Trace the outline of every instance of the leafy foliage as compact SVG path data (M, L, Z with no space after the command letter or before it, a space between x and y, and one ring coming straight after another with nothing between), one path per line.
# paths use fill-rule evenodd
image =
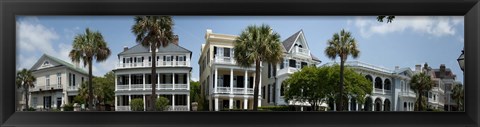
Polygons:
M136 99L132 99L131 102L131 110L134 111L144 111L144 106L143 99L137 98Z
M64 111L73 111L74 109L73 103L68 103L70 104L65 104L63 108Z
M174 24L173 20L171 16L135 16L134 19L135 23L131 29L132 33L136 36L136 42L142 45L142 46L150 48L152 58L156 58L156 50L161 46L167 47L176 37L173 32L173 28ZM156 78L154 78L156 69L156 61L152 59L151 75L152 91L152 95L156 95ZM155 107L156 96L151 96L151 100L150 105L151 109L150 110L154 111L156 106Z
M196 102L198 103L197 108L198 111L201 111L208 110L208 102L203 94L202 95L201 88L201 84L197 81L190 81L190 92L191 102Z
M169 105L169 100L167 98L163 97L159 97L156 102L156 110L159 111L163 111L167 110L167 109Z
M101 103L106 104L113 104L115 94L114 92L115 88L115 84L114 79L115 81L114 73L111 71L107 73L102 77L94 77L93 79L93 83L94 87L93 94L94 98ZM89 96L86 86L87 82L84 82L80 87L78 91L79 91L79 95L74 98L74 102L82 104L85 103Z
M255 68L256 72L255 75L256 79L260 79L260 65L261 61L272 64L276 64L283 59L283 55L282 46L280 43L280 35L272 30L268 25L264 24L260 26L252 25L248 26L234 41L234 59L236 60L236 64L242 67L251 67L255 62ZM259 84L259 80L255 81L254 89L253 110L257 110L258 106Z
M24 69L20 70L22 71L17 72L15 84L16 84L18 88L23 88L24 95L26 104L25 106L25 110L28 110L29 105L28 102L29 102L28 98L29 88L34 87L34 83L36 80L36 79L33 75L31 71L24 68Z
M426 92L430 91L433 87L434 83L432 81L430 76L425 72L422 72L420 73L413 75L410 81L411 86L410 84L411 89L415 91L418 94L416 104L416 108L414 108L418 111L425 111L426 109L426 99L419 98L424 96L423 94Z
M463 85L457 84L459 85L455 85L453 89L453 94L451 94L453 100L457 103L458 107L459 112L464 110L464 99L465 95L464 93L464 89Z
M331 66L313 67L305 67L300 71L293 74L289 78L284 81L285 93L285 99L289 100L302 101L307 101L311 103L314 111L318 110L317 106L322 103L326 101L326 98L332 98L339 94L338 93L337 84L339 80L340 66L337 64ZM345 71L345 96L354 96L359 103L366 101L364 99L367 94L371 94L373 89L369 80L365 79L362 75L357 73L353 69L347 68L343 71Z
M73 41L72 49L69 54L69 56L73 62L78 62L83 61L84 65L84 66L88 66L88 70L89 74L88 79L88 89L89 97L93 97L92 72L92 63L94 59L98 62L102 62L104 61L110 56L111 52L108 46L101 33L97 31L92 31L88 28L87 27L84 34L80 34L76 35ZM89 100L89 109L93 109L92 104L93 106L93 98L88 98Z
M382 22L383 22L384 19L387 19L387 23L391 23L395 17L396 16L377 16L377 21Z

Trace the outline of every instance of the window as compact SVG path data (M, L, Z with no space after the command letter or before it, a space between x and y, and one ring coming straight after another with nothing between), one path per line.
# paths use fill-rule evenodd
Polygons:
M224 48L224 54L223 52L224 56L225 57L230 57L230 50L232 49L228 48Z
M295 69L296 65L296 61L292 59L290 59L289 62L289 67L294 67Z
M84 80L84 77L81 77L81 81L83 84Z
M268 78L272 77L271 76L271 70L272 72L271 68L271 64L268 64L268 69L267 74L268 72Z
M74 87L76 83L75 81L76 77L75 74L72 74L72 82ZM82 83L83 83L83 82L82 81Z
M69 73L69 86L72 86L72 75L73 74Z
M46 61L42 64L45 65L49 65L49 61Z
M265 99L265 86L263 86L262 89L262 98Z
M181 106L186 105L187 105L187 96L185 95L175 95L175 105L183 105Z
M281 85L280 92L280 96L284 96L284 85Z
M57 87L60 88L62 84L61 81L62 80L61 77L61 73L57 73Z
M46 77L45 83L48 88L50 85L50 79L48 74Z
M30 107L36 108L37 104L37 97L32 97L32 106Z

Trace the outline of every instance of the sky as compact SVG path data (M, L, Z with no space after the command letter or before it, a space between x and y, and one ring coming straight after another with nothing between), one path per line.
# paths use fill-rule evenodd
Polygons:
M198 60L200 55L201 45L205 43L205 38L206 29L211 29L215 33L238 35L249 25L269 24L275 32L279 33L282 41L302 29L312 53L320 59L322 64L332 62L324 53L328 40L336 33L343 29L350 31L357 41L361 55L356 59L350 58L346 61L358 61L394 70L395 66L413 68L418 64L428 63L432 68L439 68L440 64L444 64L457 75L457 80L463 82L463 74L456 60L459 56L464 46L464 16L396 16L392 23L378 22L375 16L173 16L174 24L174 33L179 36L179 45L192 51L192 80L197 81L199 77L199 69ZM94 76L102 76L109 71L114 69L118 60L117 54L121 52L124 46L132 47L137 44L131 28L134 23L133 16L18 16L16 20L17 40L16 66L18 70L22 68L30 69L41 56L45 53L71 63L68 53L72 48L73 39L76 35L84 33L86 28L100 32L103 36L112 52L111 56L104 62L94 62L93 71Z

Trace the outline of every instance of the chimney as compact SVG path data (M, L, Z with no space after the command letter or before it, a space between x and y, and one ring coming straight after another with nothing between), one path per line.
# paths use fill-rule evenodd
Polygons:
M442 78L446 76L446 69L445 64L441 64L440 67L440 77L442 77Z
M173 38L173 44L174 44L178 45L179 39L178 35L174 35Z
M415 72L421 72L421 65L417 64L419 65L415 65Z
M205 39L208 40L209 36L212 32L212 30L210 29L206 29Z
M128 47L126 46L124 46L124 50L123 51L129 50L128 49Z
M395 70L398 70L399 68L399 66L395 66Z

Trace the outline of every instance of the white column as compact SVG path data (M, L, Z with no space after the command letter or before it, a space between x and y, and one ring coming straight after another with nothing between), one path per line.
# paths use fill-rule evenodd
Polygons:
M115 111L118 111L117 107L118 109L118 101L117 103L118 98L116 94L115 96ZM67 98L67 100L68 100L68 99Z
M372 107L371 111L375 111L375 103L372 103Z
M351 99L349 99L348 102L348 111L351 111Z
M261 104L261 100L262 101L261 95L265 93L260 92L262 91L262 86L261 88L262 84L262 79L261 81L262 77L261 71L260 69L259 81L259 85L258 83L259 87L259 95L258 99L259 97L258 102L258 107L261 107L262 102Z
M132 78L131 80L131 74L129 74L129 90L131 90L131 82Z
M243 102L244 104L243 107L244 105L243 109L248 109L248 98L246 97L244 97L244 101Z
M215 88L214 89L215 93L217 93L218 85L218 68L215 68L214 84ZM217 98L216 98L217 100L219 99ZM217 108L216 111L218 111ZM216 103L218 103L217 101Z
M143 107L145 112L146 110L146 105L145 94L143 94L143 102L144 106Z
M361 108L364 109L365 104L363 104L362 103Z
M233 98L232 95L229 99L229 109L233 109Z
M160 85L160 74L155 73L157 76L156 86L158 84L159 87ZM158 90L160 88L158 87L154 87ZM153 84L150 85L152 85L151 88L153 88ZM152 60L153 60L153 59L152 58ZM157 61L157 63L158 63L158 62Z
M214 104L215 102L214 106L215 105L214 109L216 110L214 111L219 111L219 109L218 104L219 106L218 102L219 104L218 100L219 102L218 97L215 97L215 101Z
M385 85L383 81L382 84L382 93L385 94Z
M175 73L172 73L172 89L175 90Z
M187 77L187 90L190 90L190 73L186 73Z
M143 90L145 90L145 80L146 76L145 78L145 73L143 73Z
M210 97L208 98L209 104L209 111L213 111L213 107L212 109L213 105L212 102L212 98Z
M175 94L172 94L172 111L175 111Z
M190 110L190 97L188 93L187 95L187 108L189 112Z
M230 69L230 94L233 94L233 69Z
M248 91L248 88L247 90L248 87L248 79L247 81L248 77L248 72L249 71L245 70L244 81L244 91L246 95Z
M118 84L117 79L117 75L115 75L115 91L117 91L118 87L117 89ZM70 78L69 80L71 80ZM68 96L68 95L67 94L67 96ZM67 98L67 100L68 100L68 99Z
M334 105L333 110L336 111L336 101L334 99Z
M372 77L372 84L373 92L371 93L375 93L375 82L373 78L373 75Z
M131 111L131 95L129 93L129 99L128 97L129 101L129 107L130 107L129 111Z

